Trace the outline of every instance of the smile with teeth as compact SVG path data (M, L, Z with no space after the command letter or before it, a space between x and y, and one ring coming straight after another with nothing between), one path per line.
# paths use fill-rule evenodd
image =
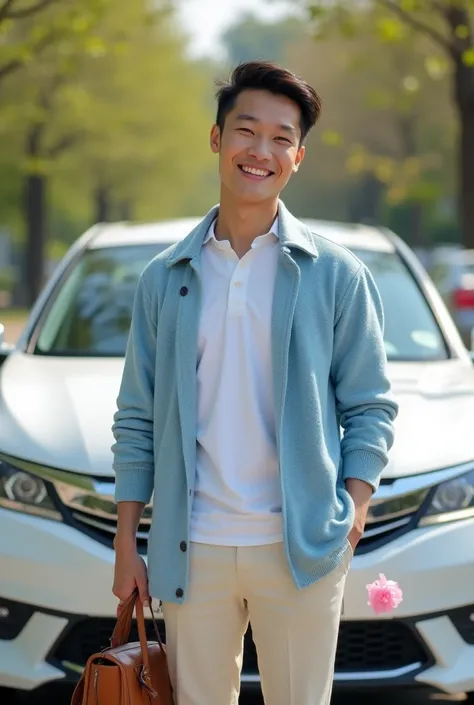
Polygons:
M269 170L242 165L240 165L240 169L245 173L260 177L265 177L270 176L273 172Z

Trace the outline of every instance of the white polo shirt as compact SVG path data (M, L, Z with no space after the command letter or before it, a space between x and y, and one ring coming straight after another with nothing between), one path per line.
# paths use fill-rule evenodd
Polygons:
M202 305L199 331L197 381L198 399L197 428L197 457L196 480L191 522L191 541L229 546L260 545L282 541L281 495L274 415L271 348L271 324L273 296L279 251L277 219L268 234L256 238L248 251L240 260L228 241L218 241L212 224L204 243L201 255Z

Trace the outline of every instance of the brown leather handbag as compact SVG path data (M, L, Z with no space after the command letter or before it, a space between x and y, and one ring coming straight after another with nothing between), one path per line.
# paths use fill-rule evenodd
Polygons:
M169 675L167 657L152 610L151 615L157 641L147 641L145 622L142 603L136 590L123 606L110 641L112 646L89 657L84 671L73 693L71 705L173 705L173 692ZM128 643L134 610L136 614L139 642Z

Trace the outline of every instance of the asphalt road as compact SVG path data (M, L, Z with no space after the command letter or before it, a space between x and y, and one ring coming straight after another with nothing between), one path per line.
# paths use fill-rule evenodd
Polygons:
M447 697L438 694L426 695L416 695L407 693L403 691L397 691L391 696L387 692L371 695L363 695L359 692L355 693L348 692L343 695L337 695L333 697L332 705L354 705L354 703L366 705L439 705L451 703L462 703L468 705L466 697L462 695ZM0 691L0 705L52 705L70 705L71 690L57 689L45 691L39 699L30 695L20 700L10 697L6 698ZM262 700L256 697L252 698L241 698L241 705L262 705Z

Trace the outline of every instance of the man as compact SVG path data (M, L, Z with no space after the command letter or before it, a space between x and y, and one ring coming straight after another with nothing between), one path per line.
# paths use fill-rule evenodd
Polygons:
M124 371L113 428L118 516L114 594L123 602L137 585L144 603L152 595L163 602L170 670L178 705L237 705L244 633L251 622L266 705L322 705L329 702L345 579L354 549L363 531L368 505L387 461L397 409L387 381L380 298L368 270L350 252L311 232L290 214L278 197L304 158L306 136L319 117L322 103L313 89L298 76L268 63L254 62L239 66L218 94L217 120L211 131L211 149L219 158L220 202L185 240L157 256L144 270L138 285ZM140 517L154 490L154 507L148 553L148 573L136 550L135 535Z

